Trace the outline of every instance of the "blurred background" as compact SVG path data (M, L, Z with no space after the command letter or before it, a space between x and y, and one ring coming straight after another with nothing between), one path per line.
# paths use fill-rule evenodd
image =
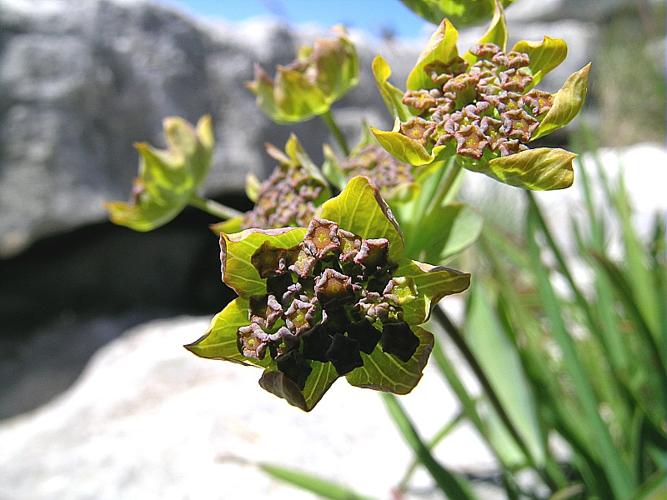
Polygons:
M103 202L127 198L138 163L132 143L143 140L161 146L161 119L176 114L193 122L206 112L213 116L217 142L206 194L242 211L250 207L242 188L249 171L264 179L274 166L262 146L267 142L282 146L291 132L296 133L313 159L322 162L321 143L333 141L319 120L279 128L256 108L253 95L244 88L256 61L269 70L291 61L297 47L325 34L338 22L348 26L361 58L361 83L333 108L340 125L353 144L360 133L361 118L384 129L392 123L373 82L369 63L378 52L389 61L399 88L434 26L416 16L397 0L248 0L243 2L194 0L0 0L0 498L288 498L309 497L258 472L244 461L263 460L308 468L382 498L388 498L412 455L401 442L376 395L337 384L312 414L304 414L256 388L257 371L194 358L180 346L197 338L233 294L220 282L217 238L206 229L212 217L187 208L174 222L143 235L108 223ZM540 40L544 34L567 40L569 58L541 84L555 92L569 74L594 61L587 106L577 123L549 137L548 145L575 145L579 150L596 147L613 177L623 166L639 234L648 234L653 213L667 211L667 153L665 149L665 5L661 0L519 0L507 10L511 43L519 39ZM469 173L462 196L487 219L510 232L517 230L523 203L520 191ZM428 370L421 385L403 401L427 434L434 432L445 416L456 414L458 403L439 378ZM479 491L494 483L494 456L465 425L454 433L439 458L469 475L491 478ZM569 242L558 230L581 207L578 193L564 192L538 195L559 237ZM410 496L438 498L427 475L416 475ZM471 46L485 28L461 29L459 47ZM460 316L464 306L456 299L447 299L444 306ZM457 267L474 272L474 254Z

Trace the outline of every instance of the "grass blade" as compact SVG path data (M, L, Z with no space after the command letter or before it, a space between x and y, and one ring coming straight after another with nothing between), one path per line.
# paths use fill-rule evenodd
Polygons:
M540 250L535 239L535 234L538 223L534 209L529 209L526 227L526 239L530 257L532 273L535 277L538 291L551 327L552 336L562 352L562 362L572 382L574 391L581 406L591 433L598 446L599 451L598 458L616 497L621 498L628 498L634 488L631 474L626 464L621 460L620 455L616 450L609 431L598 412L598 403L589 379L576 351L573 339L568 332L561 314L561 305L551 284L547 271L540 258Z
M429 449L422 440L409 417L395 396L391 394L382 394L383 399L390 414L405 440L412 449L419 461L428 471L439 487L447 497L454 499L471 500L475 498L469 485L463 478L453 473L438 463L432 455Z
M310 492L322 498L333 500L367 500L370 498L361 495L338 483L330 481L309 473L266 463L260 463L256 465L269 476L296 487Z

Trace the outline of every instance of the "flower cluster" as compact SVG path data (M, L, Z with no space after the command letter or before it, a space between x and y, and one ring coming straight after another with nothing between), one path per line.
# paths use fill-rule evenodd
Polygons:
M334 27L335 38L316 40L313 46L300 47L296 59L286 66L277 66L275 78L271 78L261 66L255 65L255 79L246 85L256 96L259 108L272 119L279 123L290 123L303 121L327 112L333 103L339 99L358 83L359 63L355 47L348 38L345 30L341 27Z
M424 71L439 88L427 90L413 90L405 92L402 102L413 110L418 116L401 125L401 132L410 138L432 147L454 143L458 154L477 160L481 158L486 150L501 156L505 156L529 149L526 145L539 125L539 120L552 108L553 98L551 94L535 89L526 92L534 81L529 68L530 60L529 54L513 51L505 53L495 43L484 43L474 47L471 51L478 59L472 66L459 56L447 63L435 61L425 66Z
M237 339L239 352L245 357L263 359L268 352L280 371L302 389L311 370L309 361L331 362L339 376L364 365L360 352L371 354L379 342L384 350L404 362L411 358L419 344L419 339L404 320L402 305L416 298L417 291L407 277L393 278L397 266L388 259L389 241L385 238L365 239L341 228L332 221L314 218L302 242L292 248L284 249L265 243L253 254L251 261L261 277L267 280L267 294L250 297L249 325L238 328Z
M261 184L254 208L245 214L241 223L241 228L277 228L291 226L305 226L314 216L317 206L325 193L326 187L321 180L315 177L302 165L294 162L282 161L282 153L278 163L270 177ZM270 154L276 150L272 147L267 147Z
M340 167L346 178L351 178L357 175L364 175L370 178L382 192L384 196L404 186L414 182L413 171L413 166L397 160L378 145L370 143L362 147L345 160L340 163Z

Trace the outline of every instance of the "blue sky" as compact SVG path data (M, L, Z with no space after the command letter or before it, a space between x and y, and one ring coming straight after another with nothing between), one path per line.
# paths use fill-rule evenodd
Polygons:
M424 21L409 10L398 0L161 0L162 2L177 6L193 14L209 18L218 18L236 21L258 16L272 16L280 18L291 24L314 22L326 27L341 23L347 26L364 30L373 35L381 36L384 30L389 30L401 37L416 37L423 33Z

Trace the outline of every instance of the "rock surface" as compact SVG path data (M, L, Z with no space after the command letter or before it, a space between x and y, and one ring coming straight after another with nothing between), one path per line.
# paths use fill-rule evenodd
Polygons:
M329 135L318 119L290 127L276 127L255 106L253 97L242 84L252 77L252 63L258 61L268 69L291 60L297 46L320 34L304 28L294 31L271 21L250 21L240 24L206 23L166 7L139 0L89 0L78 2L66 0L0 0L0 223L0 258L18 253L39 238L107 219L102 203L110 199L125 199L137 168L137 157L131 146L136 140L161 144L161 119L175 113L192 121L209 112L215 120L217 140L213 169L206 187L209 193L222 194L240 190L248 170L264 176L273 165L262 147L267 141L282 145L291 131L296 133L316 160L321 159L321 144ZM356 139L361 118L379 126L387 126L389 117L376 90L370 71L370 61L379 52L392 64L395 83L400 84L414 62L423 41L382 43L355 33L361 59L362 76L359 86L335 106L338 117L351 139ZM565 77L587 61L593 26L570 21L527 29L519 22L512 25L513 37L564 36L577 47L572 58L545 83L546 88L556 89ZM481 29L462 33L461 46L474 42Z
M388 417L376 392L352 388L340 379L312 412L306 414L258 388L258 369L196 358L180 346L204 332L209 320L183 317L153 322L136 328L99 350L75 386L36 412L0 422L0 498L4 500L153 498L178 499L312 498L280 483L238 460L262 461L298 468L344 483L365 494L387 499L411 460L411 454ZM411 394L401 399L425 436L430 436L456 412L456 402L436 373L428 369L422 381ZM493 460L469 428L461 427L437 449L437 454L446 464L468 472L485 473L493 467ZM427 477L417 475L412 484L421 491L431 491ZM425 498L438 498L431 492Z

